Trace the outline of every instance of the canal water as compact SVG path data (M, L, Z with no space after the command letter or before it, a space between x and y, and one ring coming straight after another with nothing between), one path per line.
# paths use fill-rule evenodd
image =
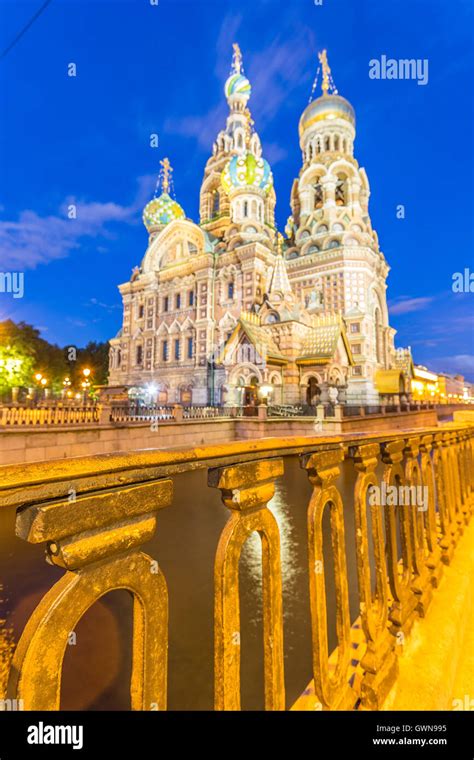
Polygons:
M174 477L174 498L172 506L159 512L157 534L143 549L158 561L167 581L169 593L169 651L168 706L170 710L205 710L213 708L213 566L219 536L230 513L221 502L218 490L207 487L207 471L194 471ZM131 662L132 601L127 591L116 591L100 599L87 613L72 634L65 658L62 687L62 709L125 710L130 708L129 685ZM280 526L283 583L284 635L286 697L288 708L307 686L312 677L310 615L308 589L307 529L306 516L312 488L296 457L286 457L284 475L277 481L275 497L269 505ZM0 687L2 675L1 662L7 658L8 648L17 641L29 616L42 596L64 572L45 563L43 549L17 539L14 534L14 509L0 509ZM240 563L242 708L250 710L262 709L264 705L261 582L261 547L259 535L253 534L245 545ZM345 505L346 550L352 620L356 619L358 606L352 501L354 472L344 467L339 486ZM323 523L330 652L336 646L334 581L329 516L327 509Z

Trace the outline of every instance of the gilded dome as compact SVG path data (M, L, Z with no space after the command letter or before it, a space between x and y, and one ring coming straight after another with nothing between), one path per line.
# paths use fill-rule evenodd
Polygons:
M299 126L299 134L302 135L304 131L317 122L324 120L343 119L355 126L355 113L353 107L346 99L339 95L335 94L325 94L308 104L300 119Z
M270 167L267 161L261 157L257 158L251 151L247 151L244 155L235 155L228 161L221 175L221 183L227 194L233 189L249 187L259 188L267 193L273 185L273 176Z
M163 226L177 219L181 219L185 218L185 214L181 206L164 191L159 197L152 200L145 206L143 213L143 221L148 231L154 226Z

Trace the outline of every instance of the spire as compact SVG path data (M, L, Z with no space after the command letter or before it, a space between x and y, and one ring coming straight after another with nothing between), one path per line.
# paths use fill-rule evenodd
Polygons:
M160 163L162 167L160 172L159 181L161 180L161 185L163 193L169 194L170 187L171 183L172 168L169 160L166 156Z
M269 290L269 296L273 293L293 294L288 276L285 262L281 248L279 244L277 256L270 283Z
M313 84L311 94L308 102L312 103L318 83L320 71L322 72L322 78L321 87L323 95L324 96L329 94L329 92L334 95L338 95L338 91L336 87L332 76L331 69L328 62L327 51L326 49L318 53L319 64Z
M243 73L242 54L238 43L233 43L233 48L232 71L237 74Z
M327 95L329 88L330 84L330 80L331 70L328 63L327 56L327 52L325 48L322 52L318 53L318 57L322 68L322 90L324 95Z

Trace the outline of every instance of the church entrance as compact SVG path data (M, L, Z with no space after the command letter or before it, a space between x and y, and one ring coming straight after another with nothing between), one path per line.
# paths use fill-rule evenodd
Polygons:
M257 412L258 398L258 380L256 377L252 377L249 383L243 387L242 400L242 405L244 409L244 415L252 416Z
M307 384L306 393L306 403L310 406L315 406L319 403L320 399L321 390L315 377L310 377Z

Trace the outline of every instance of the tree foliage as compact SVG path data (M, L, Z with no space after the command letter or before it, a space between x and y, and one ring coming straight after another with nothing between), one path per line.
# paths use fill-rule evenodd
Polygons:
M92 386L106 383L108 368L108 343L89 342L84 348L77 348L71 351L71 347L63 348L42 338L39 330L24 322L15 323L11 320L0 322L0 393L15 387L29 388L37 384L33 376L39 372L48 380L48 387L57 393L62 389L65 377L69 377L73 387L80 391L80 384L84 377L82 371L85 367L91 369L90 380Z

